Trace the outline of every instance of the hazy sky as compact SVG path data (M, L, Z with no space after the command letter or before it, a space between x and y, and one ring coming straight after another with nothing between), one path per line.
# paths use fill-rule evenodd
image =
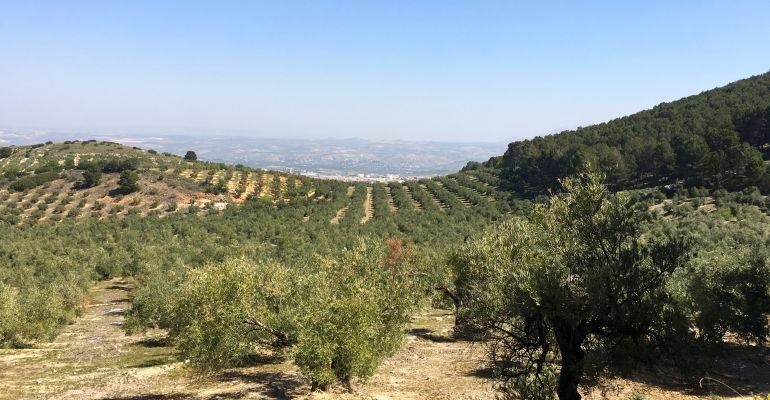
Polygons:
M238 2L146 1L0 1L0 128L119 134L235 134L274 137L352 137L479 141L523 138L602 121L770 70L770 1L636 1L570 2L468 1L248 1Z

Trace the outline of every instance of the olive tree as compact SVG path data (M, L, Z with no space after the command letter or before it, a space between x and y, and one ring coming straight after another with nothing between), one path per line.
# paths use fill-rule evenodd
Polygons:
M280 347L288 346L293 338L291 314L295 308L291 303L296 297L291 287L292 279L284 266L273 262L254 262L239 257L192 270L172 301L172 306L162 323L168 327L170 337L176 346L180 356L202 370L213 370L240 364L261 345Z
M506 398L551 398L556 394L562 400L581 399L578 388L586 372L586 350L612 346L627 340L655 341L665 329L681 327L665 310L665 286L671 274L686 261L688 252L682 240L663 237L648 237L642 234L646 214L635 208L629 196L609 192L596 174L585 173L563 181L564 192L553 196L547 203L536 206L529 218L510 220L462 249L452 258L458 295L464 298L460 316L486 329L493 340L491 352L500 380L499 388Z
M349 389L354 378L366 379L372 375L381 361L399 348L404 335L404 328L418 305L418 298L424 295L414 269L411 248L396 239L388 241L387 248L373 241L363 241L337 258L319 260L316 272L307 280L303 291L306 295L301 312L297 314L298 333L297 342L292 352L296 363L308 376L315 389L326 389L331 383L340 382Z
M159 275L153 280L156 290L149 285L134 298L127 325L129 332L155 326L166 328L181 357L202 370L215 370L241 364L257 351L277 351L290 356L308 378L314 389L325 389L337 381L349 388L354 379L365 379L371 376L381 361L399 348L406 325L424 293L420 277L415 271L411 247L398 240L388 240L386 246L374 239L362 240L346 251L332 256L306 256L289 266L270 259L235 258L189 270L176 288L167 284L166 276Z

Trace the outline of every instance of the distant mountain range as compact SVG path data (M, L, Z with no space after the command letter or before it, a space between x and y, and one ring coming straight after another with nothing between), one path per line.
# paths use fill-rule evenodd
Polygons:
M346 139L288 139L241 137L214 137L158 135L136 136L67 134L43 132L0 131L0 144L23 145L51 141L95 139L112 141L127 145L176 154L183 154L188 150L195 150L200 159L290 172L315 174L321 177L382 176L394 176L405 178L440 175L457 171L469 161L479 161L487 159L505 149L505 143L461 143L422 141L368 140L356 138Z

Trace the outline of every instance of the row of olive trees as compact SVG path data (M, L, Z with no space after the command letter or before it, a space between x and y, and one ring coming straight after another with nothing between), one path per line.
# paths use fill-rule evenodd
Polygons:
M135 296L127 325L129 331L155 325L166 328L181 357L202 370L216 370L245 363L256 353L267 351L283 354L291 358L308 377L314 388L323 389L338 381L349 388L354 379L370 377L382 359L398 350L406 325L424 293L410 247L393 238L386 245L374 240L361 241L354 248L342 252L336 257L308 257L291 265L268 259L236 258L190 270L181 285L170 285L163 279L153 280L155 287L147 286Z
M529 217L509 220L456 251L450 259L454 280L454 291L449 291L458 307L458 330L482 334L491 339L491 356L503 398L580 400L579 385L597 365L619 366L624 361L648 358L660 349L688 349L687 344L720 342L728 331L750 340L764 343L768 336L767 316L770 312L770 272L766 215L759 226L740 226L729 236L723 223L713 222L710 227L702 225L706 215L693 215L698 222L670 222L655 220L626 194L609 192L596 174L583 174L563 181L564 192L537 206Z

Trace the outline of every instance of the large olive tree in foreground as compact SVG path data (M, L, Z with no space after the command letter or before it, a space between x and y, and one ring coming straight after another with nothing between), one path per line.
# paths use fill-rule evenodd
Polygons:
M664 287L672 272L685 262L687 251L682 241L659 237L647 237L641 233L645 215L635 208L627 195L610 193L595 174L585 174L563 181L564 192L551 197L548 203L536 207L529 219L512 219L480 239L467 245L453 257L458 295L464 299L459 317L489 331L493 339L492 354L500 379L499 388L507 398L551 399L555 392L561 400L581 399L578 389L585 372L587 349L608 349L627 340L650 343L666 331L683 326L666 313Z

